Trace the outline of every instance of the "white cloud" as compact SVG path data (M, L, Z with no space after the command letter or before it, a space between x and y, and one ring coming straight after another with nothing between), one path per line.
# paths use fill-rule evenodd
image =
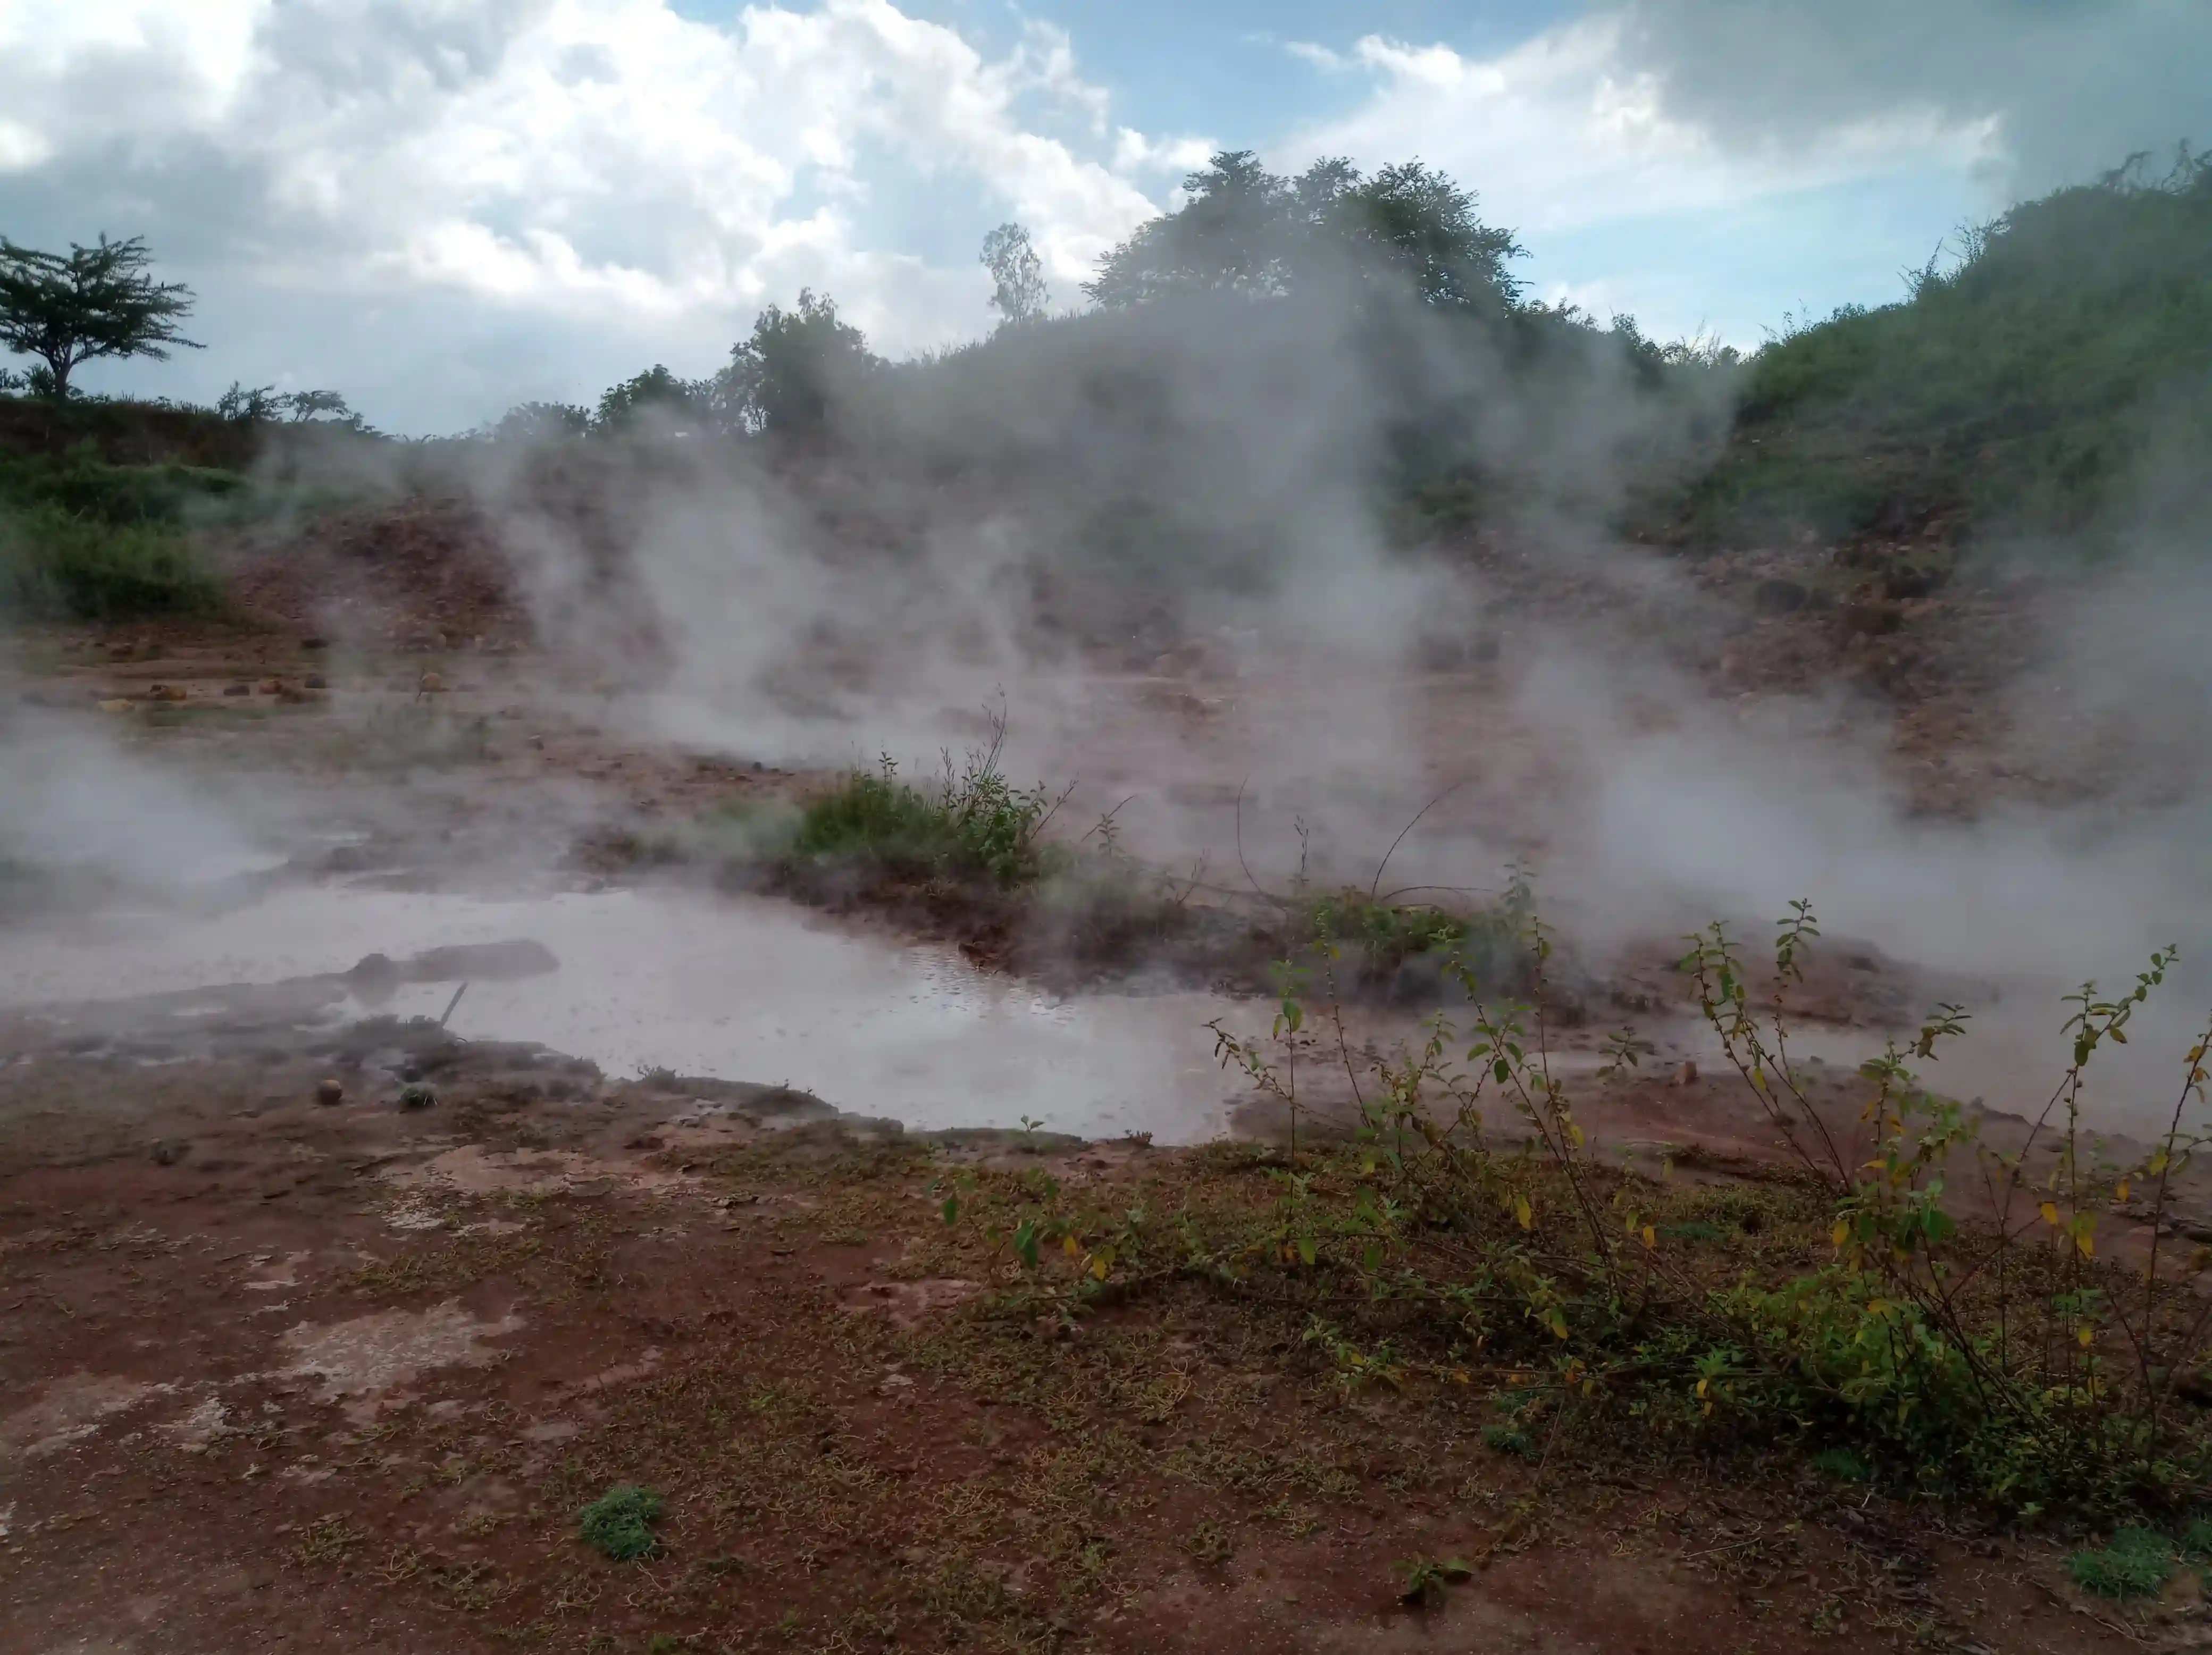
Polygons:
M980 187L1028 225L1053 275L1073 276L1155 209L1123 173L1036 130L1032 114L1066 118L1104 138L1108 96L1082 79L1065 35L1031 23L1006 57L988 59L952 28L908 15L884 0L831 0L808 12L755 5L722 27L684 18L662 0L0 0L0 206L76 189L100 209L143 208L129 227L246 282L383 298L443 288L508 311L653 328L696 316L717 327L806 283L831 289L891 349L913 347L981 326L983 280L972 268L917 277L916 262L868 249L859 230L877 158Z
M1182 136L1154 141L1136 130L1124 127L1117 131L1113 165L1115 172L1125 175L1143 173L1184 173L1202 168L1220 146L1212 139L1197 136Z
M2008 187L2032 195L2116 165L2132 150L2168 151L2178 140L2203 139L2212 118L2212 9L2197 0L1609 0L1627 29L1624 52L1662 85L1669 110L1738 144L1814 145L1875 117L1920 118L1947 126L1988 129L1992 157Z
M1670 109L1662 78L1632 53L1632 38L1620 15L1604 12L1545 31L1510 50L1486 58L1462 54L1444 45L1416 45L1368 35L1346 55L1372 80L1368 97L1348 113L1304 130L1285 147L1291 161L1346 154L1372 162L1417 156L1481 189L1491 215L1536 235L1631 216L1729 207L1774 192L1811 188L1932 161L1968 167L1986 156L1995 136L1990 120L1955 119L1928 108L1869 111L1834 124L1816 145L1725 142L1705 124Z
M1290 40L1283 43L1282 51L1326 72L1340 72L1352 67L1351 60L1339 52L1320 44L1302 40Z

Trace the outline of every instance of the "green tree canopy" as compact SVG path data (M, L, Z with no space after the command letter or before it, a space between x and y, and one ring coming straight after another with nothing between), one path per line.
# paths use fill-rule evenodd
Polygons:
M1042 276L1042 263L1034 250L1025 227L1011 221L996 227L985 238L979 260L990 271L994 283L991 304L1000 313L1003 323L1019 325L1044 317L1049 302L1049 292Z
M1321 160L1296 179L1270 174L1250 151L1223 151L1183 180L1188 199L1176 211L1149 221L1106 256L1085 292L1103 306L1123 307L1176 294L1228 292L1255 297L1279 296L1316 282L1400 281L1430 305L1504 311L1517 302L1521 288L1507 265L1522 252L1510 232L1481 223L1474 195L1417 160L1385 167L1369 179L1340 157Z
M726 427L789 433L817 430L827 424L836 406L857 394L884 365L868 349L863 331L839 318L833 300L805 288L790 310L772 304L757 317L751 336L733 347L730 362L709 385L717 417Z
M166 361L171 346L201 348L181 336L178 324L192 308L193 296L183 284L156 282L149 273L151 258L141 237L112 242L103 234L94 246L73 244L68 255L40 252L0 237L0 343L16 354L38 357L46 367L44 389L58 398L69 395L70 376L78 364L94 358L143 356Z
M599 397L593 422L597 429L616 431L634 423L647 409L657 409L665 417L679 420L699 415L702 410L702 387L678 377L664 365L658 364L606 390Z

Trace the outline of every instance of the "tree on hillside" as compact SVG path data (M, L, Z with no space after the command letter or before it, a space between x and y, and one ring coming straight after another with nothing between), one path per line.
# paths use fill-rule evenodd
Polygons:
M500 441L532 442L580 438L590 433L592 422L592 411L581 406L544 401L530 401L512 407L497 421L480 429L480 433Z
M1510 232L1481 223L1474 195L1418 161L1388 167L1369 179L1342 158L1322 159L1295 179L1270 174L1249 151L1224 151L1184 180L1185 205L1146 224L1106 256L1085 293L1104 306L1122 307L1180 294L1228 292L1251 297L1277 297L1313 282L1401 281L1430 306L1496 310L1512 307L1521 291L1507 264L1522 252Z
M1048 290L1042 273L1042 264L1024 226L1010 221L990 232L982 245L979 261L990 271L994 285L990 302L1006 324L1018 325L1042 318L1050 301Z
M647 408L657 410L666 418L680 421L696 417L702 411L701 387L674 374L665 365L657 365L608 389L600 397L593 419L594 427L604 431L617 430L632 424Z
M733 347L729 364L709 384L714 411L726 427L790 434L821 429L838 403L854 398L884 365L868 349L862 330L840 319L833 300L804 288L792 310L771 305L757 317L751 336Z
M1508 306L1520 296L1520 282L1507 270L1508 261L1524 253L1510 231L1483 224L1476 215L1477 198L1448 177L1416 161L1384 167L1368 180L1347 171L1345 181L1320 204L1319 214L1341 237L1380 256L1377 260L1407 276L1419 297L1431 305L1483 307Z
M290 393L282 399L291 423L326 422L358 427L362 417L353 412L342 394L331 390L307 390Z
M1085 292L1103 306L1121 307L1177 294L1224 291L1262 297L1284 291L1297 206L1291 182L1267 173L1252 151L1217 152L1206 168L1187 175L1182 185L1188 199L1177 212L1149 221L1107 255Z
M0 343L16 354L37 357L45 364L44 389L57 398L69 395L71 373L81 362L100 357L167 359L170 347L201 348L179 333L179 323L192 308L193 294L182 284L157 282L149 273L151 258L141 237L111 242L104 234L93 247L73 244L68 255L39 252L0 237Z

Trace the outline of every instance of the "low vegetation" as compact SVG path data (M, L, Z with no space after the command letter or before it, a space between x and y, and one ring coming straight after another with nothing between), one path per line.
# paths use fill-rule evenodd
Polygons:
M196 555L184 531L199 516L243 499L246 480L232 471L176 464L129 466L109 464L85 443L61 456L33 453L0 455L0 611L30 616L102 620L211 610L219 603L219 589Z
M2127 1263L2098 1256L2099 1227L2123 1207L2160 1233L2172 1190L2203 1141L2186 1118L2205 1103L2205 1041L2185 1055L2169 1130L2133 1165L2102 1165L2078 1115L2085 1069L2163 981L2173 956L2163 952L2123 996L2080 991L2068 1027L2075 1057L2043 1113L2014 1140L1984 1143L1964 1108L1923 1088L1907 1061L1932 1059L1964 1024L1959 1008L1941 1007L1908 1047L1890 1046L1848 1086L1828 1084L1790 1061L1790 997L1818 930L1802 906L1778 931L1771 997L1754 997L1744 961L1718 927L1699 936L1682 965L1706 1015L1793 1159L1700 1179L1596 1153L1553 1065L1540 987L1549 947L1540 922L1528 925L1534 1001L1492 1000L1462 966L1463 1016L1435 1019L1426 1045L1384 1064L1351 1114L1301 1092L1316 1064L1351 1072L1351 1053L1330 1052L1331 1012L1286 995L1271 1038L1245 1041L1218 1030L1221 1058L1277 1100L1288 1119L1287 1151L1223 1145L1146 1190L1086 1193L1041 1176L959 1172L941 1185L945 1219L1021 1271L1020 1314L1073 1318L1178 1283L1196 1283L1279 1326L1346 1391L1440 1387L1488 1400L1484 1436L1500 1453L1536 1458L1636 1443L1704 1453L1787 1447L1838 1476L1902 1494L1962 1499L2002 1513L2145 1513L2163 1531L2212 1499L2212 1431L2194 1399L2209 1313L2189 1281L2197 1264L2158 1244ZM1625 1034L1613 1041L1601 1080L1626 1083L1638 1055ZM1972 1170L1987 1200L1962 1201Z

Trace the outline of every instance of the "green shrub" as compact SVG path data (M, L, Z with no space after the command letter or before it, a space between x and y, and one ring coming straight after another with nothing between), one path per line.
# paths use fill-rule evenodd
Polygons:
M1483 1428L1482 1435L1484 1442L1495 1452L1517 1458L1534 1458L1536 1452L1533 1440L1518 1426L1501 1422L1490 1423Z
M979 879L1005 888L1034 883L1048 869L1039 835L1052 810L1042 789L1017 790L1000 767L1000 742L989 748L969 755L964 768L956 773L948 757L943 776L921 787L902 781L887 756L876 773L855 773L834 790L808 802L791 840L790 856L806 863L865 863L899 876Z
M651 1528L662 1514L665 1504L656 1491L638 1485L617 1484L579 1512L580 1538L609 1558L617 1561L631 1561L650 1555L658 1543Z

